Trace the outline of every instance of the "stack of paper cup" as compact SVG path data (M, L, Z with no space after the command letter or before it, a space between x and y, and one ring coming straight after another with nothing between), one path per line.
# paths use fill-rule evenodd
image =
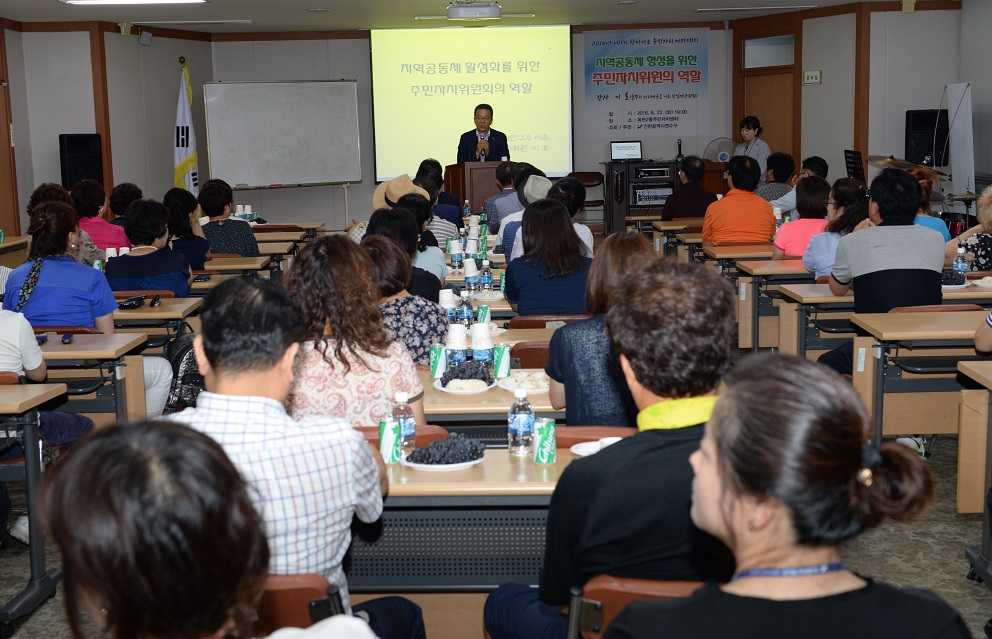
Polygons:
M112 247L108 247L105 252L106 254L106 259L115 258L118 256L118 251L117 249Z
M126 255L132 250L128 247L120 247L119 251L119 255L122 256Z
M480 216L478 215L470 215L469 217L469 221L468 223L470 227L473 226L479 226L480 222Z
M467 348L467 328L461 324L452 324L448 326L448 330L446 338L446 346L448 349L463 350Z
M468 232L468 238L473 239L478 239L479 237L480 229L478 225L470 225Z
M779 207L773 207L773 214L776 220L777 221L781 221L782 217L782 209Z
M239 203L236 207L235 212L235 216L240 218L243 217L244 213L244 205L240 204Z
M476 239L469 239L466 241L465 254L467 255L474 256L478 253L479 249L479 241L476 237Z
M439 304L442 306L451 305L453 306L455 304L454 293L452 289L442 288L439 292Z
M490 331L490 327L489 323L474 323L471 327L472 348L475 350L488 349L494 348L493 347Z
M245 219L251 219L252 215L252 209L251 205L245 205L244 210L244 215Z
M473 277L478 276L479 272L478 267L475 260L470 259L465 262L464 269L464 274L466 279Z

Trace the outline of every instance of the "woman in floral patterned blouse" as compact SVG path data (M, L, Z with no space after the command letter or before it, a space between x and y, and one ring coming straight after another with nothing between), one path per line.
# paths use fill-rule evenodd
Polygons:
M361 243L369 254L374 265L374 276L381 293L379 307L383 314L385 331L390 338L403 344L417 365L428 365L431 344L445 341L448 319L446 311L438 304L417 296L411 295L406 289L412 276L412 264L408 254L398 243L384 236L366 236Z
M298 256L290 272L288 287L303 309L306 320L306 341L302 344L294 366L294 379L288 402L289 411L297 419L311 415L326 415L347 419L354 425L376 425L390 414L396 392L408 393L417 424L426 425L423 407L423 387L412 358L401 343L390 340L383 328L383 318L378 306L380 295L374 280L372 259L360 246L346 236L325 236L310 243Z
M967 255L971 258L970 271L983 271L992 270L992 186L985 189L977 201L977 217L979 224L963 232L956 238L950 240L946 247L946 264L950 265L955 256L958 246L963 246Z

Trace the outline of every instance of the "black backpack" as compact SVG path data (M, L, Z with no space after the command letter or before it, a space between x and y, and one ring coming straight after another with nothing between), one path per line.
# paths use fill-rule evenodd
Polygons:
M166 356L173 368L174 378L165 410L166 413L175 413L189 407L195 407L198 395L204 390L204 379L198 369L193 346L195 334L190 332L181 335L171 342L166 349Z

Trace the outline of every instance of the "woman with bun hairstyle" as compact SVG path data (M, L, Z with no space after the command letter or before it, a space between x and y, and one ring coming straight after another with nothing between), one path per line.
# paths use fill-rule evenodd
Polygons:
M939 218L931 215L930 202L930 197L935 185L939 183L939 176L931 170L919 168L908 172L919 182L922 192L921 202L914 223L934 230L940 234L945 242L952 241L946 222Z
M578 179L567 177L559 180L552 185L547 194L547 198L555 200L563 204L568 211L574 230L584 244L586 249L584 254L588 257L592 257L594 241L592 233L587 226L574 221L579 212L583 209L586 198L586 188ZM518 231L515 237L510 256L511 260L523 255L523 246L522 233Z
M796 357L762 355L747 359L725 378L726 385L705 428L700 448L689 457L694 473L690 517L698 527L724 541L734 553L738 572L725 586L709 583L687 598L632 603L609 625L605 639L676 637L850 638L898 637L908 639L971 637L959 614L930 591L892 586L857 574L843 562L839 544L888 519L911 520L922 516L934 497L934 484L924 461L912 450L893 442L878 447L869 442L868 413L850 384L825 368Z
M743 156L750 157L756 160L760 169L760 184L764 184L767 180L766 175L768 157L771 153L768 144L758 137L763 131L759 120L756 116L748 115L741 120L739 127L740 137L743 142L735 147L734 156Z
M109 248L117 250L121 248L132 248L123 228L109 223L103 216L109 209L109 201L102 186L98 181L90 179L84 179L74 185L71 190L71 195L78 218L78 225L80 229L87 232L98 248L105 251Z
M204 270L206 261L210 259L210 243L205 237L199 222L199 204L196 197L185 189L173 188L166 193L163 199L163 203L168 212L168 224L170 243L173 249L185 255L192 270Z
M868 191L864 183L857 179L844 177L835 181L826 201L827 223L824 232L812 236L802 256L804 267L817 278L830 275L833 265L837 248L841 238L855 230L868 217Z

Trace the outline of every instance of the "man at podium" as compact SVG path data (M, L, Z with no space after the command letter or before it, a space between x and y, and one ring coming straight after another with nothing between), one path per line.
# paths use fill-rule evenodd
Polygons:
M476 128L463 134L460 139L457 156L457 163L480 161L508 161L510 156L506 134L490 128L493 120L493 108L488 104L479 104L474 110L474 119Z

